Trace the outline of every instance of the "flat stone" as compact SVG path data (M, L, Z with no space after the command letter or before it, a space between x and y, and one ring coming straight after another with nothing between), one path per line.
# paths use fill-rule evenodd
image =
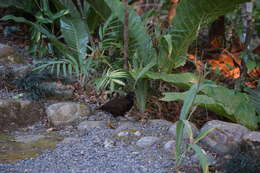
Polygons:
M18 142L28 143L37 141L46 137L43 135L25 135L23 136L19 136L15 137L15 141Z
M82 122L77 126L77 129L80 131L88 131L94 128L97 128L106 127L105 122L103 121L92 121L86 120Z
M155 143L161 139L158 137L150 136L146 136L144 137L143 137L136 142L136 145L142 148L149 147L153 145Z

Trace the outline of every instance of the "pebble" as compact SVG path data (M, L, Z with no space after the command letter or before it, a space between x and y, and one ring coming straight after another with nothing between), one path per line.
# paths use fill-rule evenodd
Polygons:
M175 153L175 140L171 140L169 141L163 145L165 146L163 147L165 151L172 154Z
M147 136L143 137L136 142L136 145L142 148L149 147L151 146L158 141L159 141L159 138L158 137L150 136Z
M110 148L114 146L115 146L115 142L113 140L109 139L105 139L104 144L105 149L106 148Z
M136 136L141 136L141 132L139 131L137 131L133 134Z
M120 132L116 135L119 137L127 136L129 133L128 131L123 131L121 132Z

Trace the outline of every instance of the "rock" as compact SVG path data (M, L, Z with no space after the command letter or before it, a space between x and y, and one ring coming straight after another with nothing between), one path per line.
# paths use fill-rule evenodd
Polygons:
M105 148L110 148L114 146L115 146L115 142L112 140L107 138L106 140L105 138L104 145Z
M135 125L136 124L130 121L125 121L123 122L119 122L119 124L117 128L116 129L117 132L125 130L134 130L134 131L138 130Z
M146 136L144 137L143 137L136 142L136 145L142 148L149 147L151 146L158 141L159 141L160 138L152 136Z
M254 131L248 133L243 136L243 145L246 149L247 150L251 150L255 155L260 157L260 132Z
M13 69L12 70L11 72L13 76L13 80L17 80L22 78L26 76L26 73L27 75L30 71L31 73L32 67L31 65L23 64L12 64L14 65L10 65L9 68Z
M7 66L1 65L0 66L0 80L3 81L7 81L8 83L8 79L12 76L12 69Z
M39 86L40 89L45 91L45 96L48 98L54 97L55 98L69 99L73 97L74 87L71 85L66 85L61 83L53 82L42 82Z
M231 150L236 150L239 145L241 144L243 136L248 133L249 130L245 127L241 125L238 124L225 122L217 120L213 120L208 122L204 125L200 131L202 131L209 128L215 128L215 130L211 131L206 137L201 140L219 154L223 154L225 153L233 151Z
M175 123L169 128L168 133L174 136L175 138L176 136L176 123ZM196 126L192 123L191 122L189 123L192 129L193 135L194 138L198 133L198 130ZM187 132L186 134L184 130L184 138L189 138L187 134Z
M244 141L248 141L249 143L249 141L259 143L260 145L260 132L255 131L251 131L253 132L250 132L244 135L243 138Z
M217 167L220 173L221 172L249 172L256 173L260 172L260 132L252 131L253 132L249 132L243 136L243 140L241 145L231 152L226 154L218 159Z
M127 131L122 131L118 133L117 136L119 137L123 137L129 135L129 132Z
M50 105L46 110L46 112L49 122L54 126L59 126L68 125L75 122L85 118L86 117L90 115L91 111L89 107L83 104L76 103L72 102L60 102L62 103L58 103Z
M13 48L9 46L5 45L4 45L0 43L0 81L1 79L0 85L1 89L3 87L10 88L12 89L16 87L15 82L17 81L14 81L22 78L32 69L30 65L27 64L29 63L25 61L25 58L17 54Z
M66 143L66 144L70 143L74 143L79 141L79 138L69 137L65 138L64 138L62 142L62 143Z
M147 124L149 128L158 129L156 130L165 131L163 130L167 131L173 124L174 123L165 120L159 119L152 119L154 120L149 120L147 123Z
M37 141L46 137L43 135L26 135L24 136L19 136L15 137L15 141L18 142L28 143Z
M150 126L156 126L169 127L173 125L173 123L166 120L158 119L152 119L154 120L149 120L148 122Z
M34 123L39 120L45 115L44 112L44 108L42 104L34 102L28 100L10 99L0 99L0 130L14 128L18 127L22 127L33 124Z
M0 65L0 79L3 83L4 84L5 82L5 87L9 88L13 88L16 87L17 81L21 79L26 76L26 74L30 72L32 69L33 68L29 65L17 64L11 64L9 65ZM0 85L0 87L3 87L1 84Z
M134 131L134 135L137 136L141 136L142 135L140 131L136 131L135 133Z
M106 126L105 122L101 121L92 121L86 120L82 122L77 126L77 129L80 131L88 131L94 128L106 127Z
M175 154L175 140L171 140L169 141L163 145L165 146L163 147L166 152L171 154Z
M0 43L0 63L3 64L24 64L26 63L24 58L16 53L16 51L11 47Z
M208 163L209 166L213 166L217 164L217 160L215 156L214 157L211 153L207 153L202 147L201 150L207 157ZM191 160L195 161L199 161L199 157L196 153L191 156Z

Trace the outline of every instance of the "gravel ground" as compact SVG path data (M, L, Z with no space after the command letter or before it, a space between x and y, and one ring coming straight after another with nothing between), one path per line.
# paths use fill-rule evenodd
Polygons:
M0 164L0 173L23 173L27 172L38 173L162 173L171 172L174 166L173 156L171 154L167 154L158 144L152 146L144 149L138 148L135 144L136 139L129 143L112 138L113 134L115 134L116 130L107 128L95 128L85 134L75 138L76 135L72 133L71 136L76 139L68 143L59 143L56 149L51 151L51 150L45 152L37 158L19 161L14 164ZM104 145L107 141L113 144L106 147Z

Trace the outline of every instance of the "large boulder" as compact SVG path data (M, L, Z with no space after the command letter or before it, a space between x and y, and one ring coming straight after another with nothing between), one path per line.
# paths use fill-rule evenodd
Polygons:
M202 139L202 143L203 142L208 145L212 149L220 154L224 154L230 152L237 149L240 145L242 142L243 136L249 132L247 128L243 126L238 124L225 122L217 120L213 120L208 122L201 128L201 132L202 131L206 129L213 128L215 129L209 133L206 137Z
M28 100L8 99L0 99L0 130L9 129L11 128L22 127L33 124L35 122L39 120L45 115L44 112L44 107L42 104L33 102Z
M56 103L51 105L47 107L46 112L48 119L51 125L58 127L71 124L84 119L88 117L91 113L91 108L84 104L82 104L71 102L62 102L60 103Z

